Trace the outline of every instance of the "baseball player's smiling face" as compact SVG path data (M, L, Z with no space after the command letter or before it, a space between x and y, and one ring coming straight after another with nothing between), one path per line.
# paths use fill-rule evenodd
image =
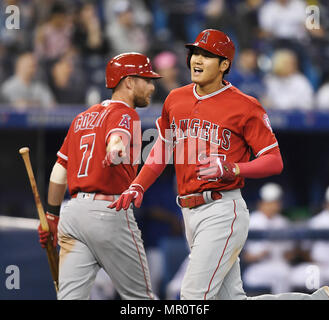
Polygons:
M220 62L219 57L211 53L200 48L195 48L191 57L190 63L191 67L191 81L197 84L197 90L199 94L208 94L218 90L223 86L222 82L223 72Z

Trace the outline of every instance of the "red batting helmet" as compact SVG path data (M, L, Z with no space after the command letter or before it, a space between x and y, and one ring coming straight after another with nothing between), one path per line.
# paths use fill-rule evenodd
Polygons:
M190 43L185 45L186 48L192 49L198 47L210 52L218 56L227 58L230 61L231 65L234 57L235 49L234 44L230 38L224 33L220 31L213 29L206 29L201 32L197 37L194 43ZM189 54L187 63L190 68L190 56Z
M106 68L106 88L114 88L117 86L121 79L127 76L136 76L148 78L161 78L161 76L153 71L150 60L148 57L142 54L134 52L124 53L116 56L109 61Z

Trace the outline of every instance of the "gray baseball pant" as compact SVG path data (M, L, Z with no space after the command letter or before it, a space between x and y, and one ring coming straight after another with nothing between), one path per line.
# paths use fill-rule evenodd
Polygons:
M107 208L110 202L101 200L93 200L94 193L81 193L75 198L70 200L61 212L58 230L58 236L60 248L59 283L58 300L89 299L90 290L100 266L106 271L112 280L115 287L122 299L155 299L152 291L148 266L140 231L135 220L132 209L118 211Z

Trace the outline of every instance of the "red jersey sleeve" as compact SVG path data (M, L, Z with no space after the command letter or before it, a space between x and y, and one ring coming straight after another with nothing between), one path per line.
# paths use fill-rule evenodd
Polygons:
M253 105L251 110L245 118L244 129L244 137L247 143L251 148L253 153L257 158L261 155L274 148L278 148L278 142L272 130L269 118L266 112L258 102Z
M60 149L57 153L57 162L61 164L65 169L67 169L68 155L68 136L70 133L72 125L71 125L66 137L65 138L63 143Z
M134 138L138 139L141 137L135 137L140 133L141 125L139 116L137 112L133 109L125 107L117 107L117 105L115 109L111 110L109 119L106 123L106 131L105 142L107 141L110 135L114 132L118 133L122 132L128 135L130 139Z
M156 126L158 130L159 134L159 138L160 137L162 141L172 144L174 140L173 134L172 134L174 127L173 129L170 123L168 108L169 103L168 101L170 96L168 96L163 106L161 117L159 117L156 121Z

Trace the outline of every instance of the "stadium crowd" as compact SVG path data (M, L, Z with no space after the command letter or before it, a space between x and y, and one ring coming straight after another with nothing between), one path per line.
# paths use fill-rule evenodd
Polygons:
M104 88L104 66L111 57L122 52L135 51L147 54L154 60L154 68L165 77L157 85L153 103L162 103L170 90L189 81L185 50L182 44L193 41L198 33L205 28L217 28L228 34L236 42L237 52L232 71L226 79L245 92L258 98L266 108L311 110L316 109L329 109L329 68L327 63L329 56L329 5L327 1L313 0L146 0L76 0L67 2L56 0L3 0L0 9L1 22L0 29L0 102L22 111L33 107L52 108L62 105L88 105L109 97L110 92ZM19 27L11 29L5 22L10 16L10 4L19 8Z

